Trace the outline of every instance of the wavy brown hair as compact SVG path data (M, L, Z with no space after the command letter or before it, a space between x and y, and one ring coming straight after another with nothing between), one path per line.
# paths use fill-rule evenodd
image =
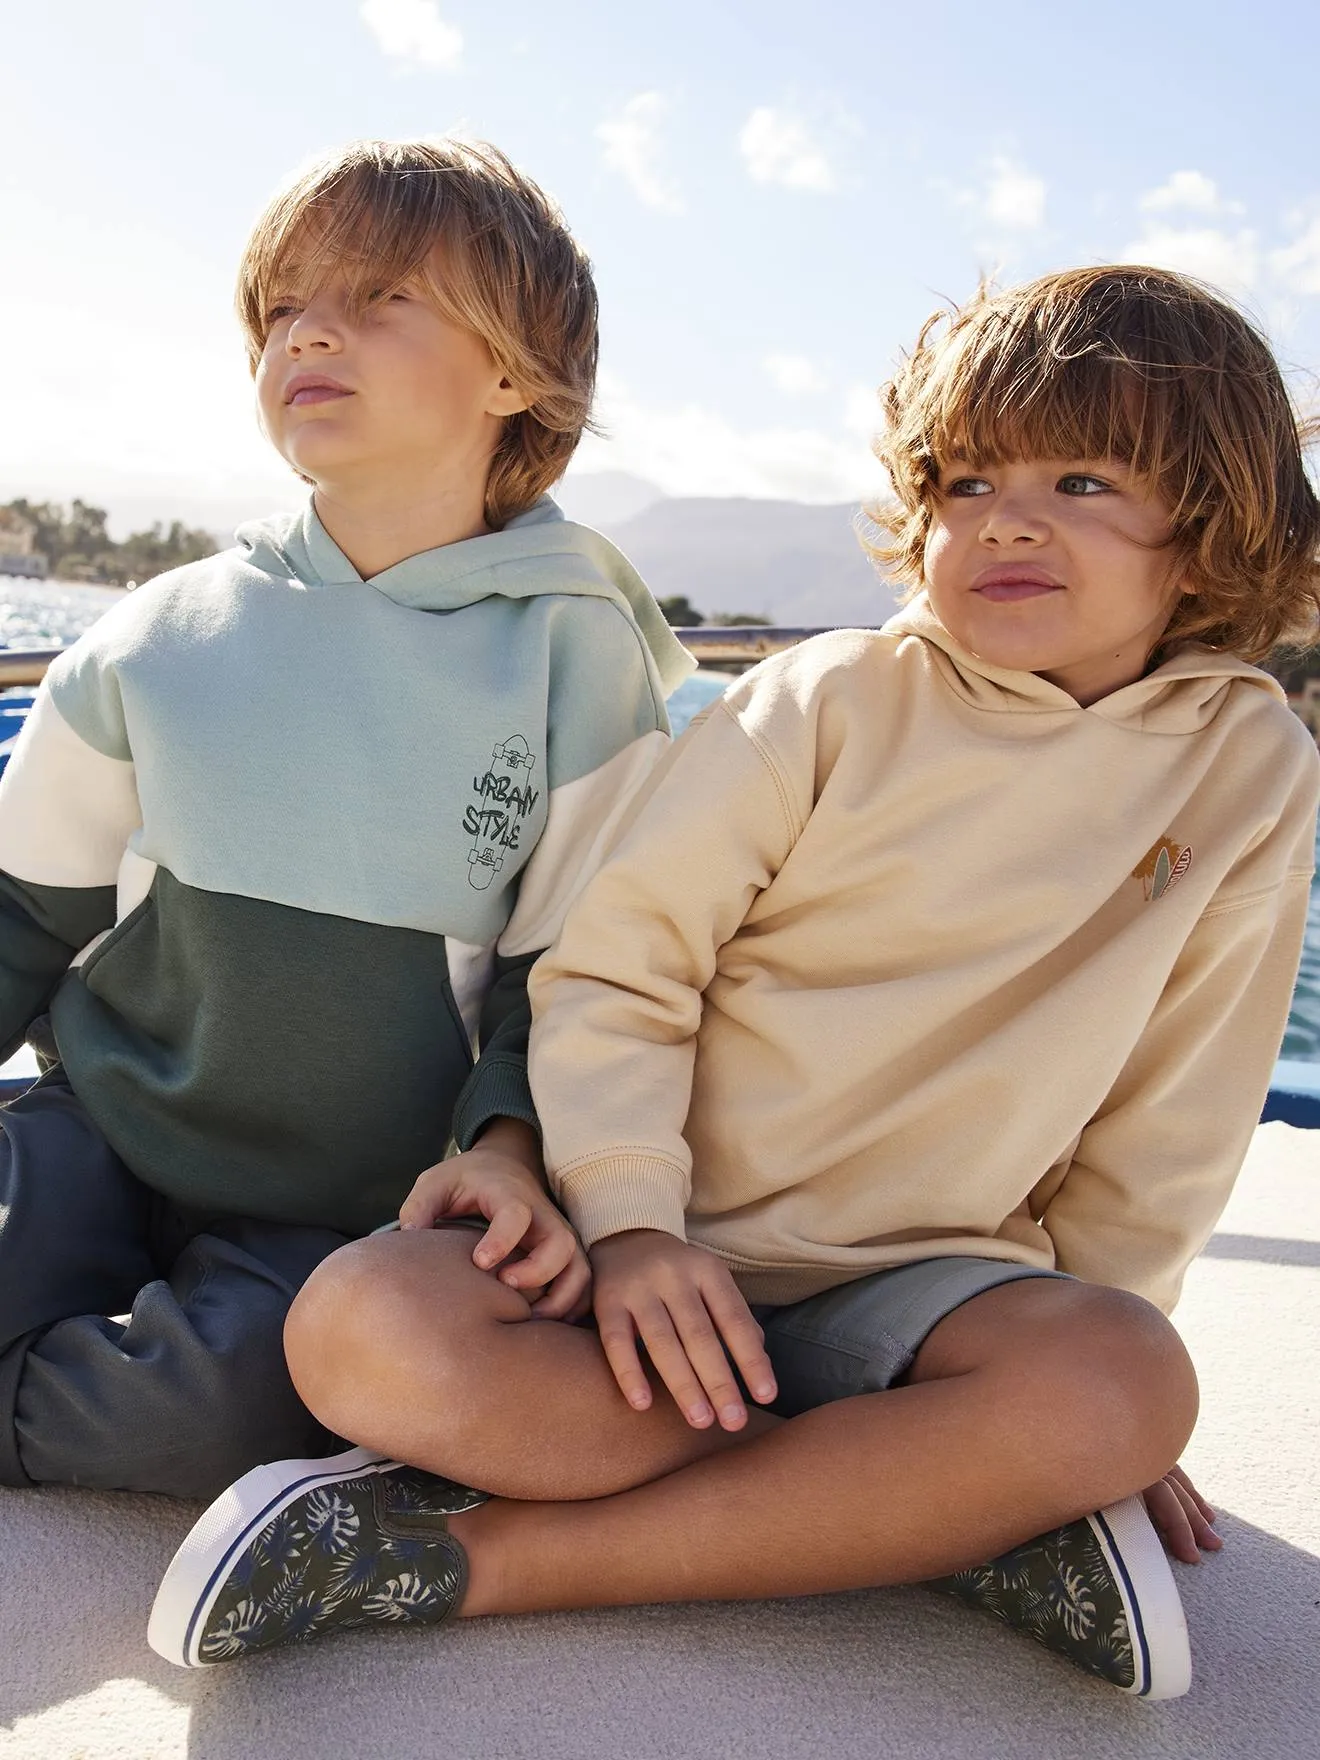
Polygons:
M528 402L528 409L507 418L492 459L486 490L485 519L495 530L527 508L562 475L590 419L598 355L597 298L590 265L550 198L492 145L448 139L352 142L308 167L276 195L256 224L240 264L236 303L254 373L269 333L271 300L299 289L314 289L332 273L346 277L349 310L357 312L420 276L443 317L482 338L503 373Z
M1187 276L1150 267L1106 266L1063 271L999 293L984 284L964 307L934 314L881 396L885 426L874 447L892 482L898 500L866 510L886 540L866 546L915 591L920 585L940 461L956 456L977 468L1020 459L1120 460L1171 509L1169 545L1186 586L1174 609L1159 652L1188 638L1258 660L1284 640L1314 641L1320 616L1320 502L1306 472L1302 451L1308 437L1267 342L1240 312L1212 289Z

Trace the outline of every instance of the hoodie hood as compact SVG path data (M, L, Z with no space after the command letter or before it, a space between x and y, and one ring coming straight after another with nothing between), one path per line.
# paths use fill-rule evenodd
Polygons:
M365 581L320 522L311 497L300 512L245 524L235 534L246 564L276 578L295 578L309 587L367 586L403 606L424 611L449 612L494 595L514 599L563 594L604 598L614 602L638 629L654 660L664 693L667 697L697 665L682 647L641 578L620 551L600 533L567 520L548 494L498 532L463 540L411 556Z
M1215 719L1236 683L1247 683L1287 702L1281 686L1268 674L1233 655L1189 643L1148 674L1083 709L1065 690L1036 674L990 665L963 649L938 620L924 591L883 625L884 634L900 638L916 638L928 645L933 665L949 689L971 707L990 712L1056 716L1085 714L1139 731L1179 735L1199 731Z

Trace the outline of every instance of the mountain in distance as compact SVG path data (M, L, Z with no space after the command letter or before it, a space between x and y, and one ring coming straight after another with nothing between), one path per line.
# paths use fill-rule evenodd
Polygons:
M898 607L897 591L869 560L856 534L856 504L820 505L748 498L666 497L641 481L616 472L599 474L623 479L620 505L630 496L642 503L636 512L589 521L580 510L591 476L569 477L557 492L568 515L603 531L633 562L657 598L684 595L705 614L757 613L782 626L879 625ZM605 506L620 487L617 483L607 488L596 505Z
M624 471L610 470L577 473L571 470L552 491L568 519L604 532L631 519L665 497L665 492L652 483Z
M867 559L854 530L855 504L821 505L753 498L669 497L657 485L626 471L571 471L553 492L568 517L606 533L630 558L657 597L685 596L706 615L748 612L789 627L881 624L897 605L894 589ZM200 489L185 494L175 485L92 496L109 509L112 527L127 530L177 518L215 533L218 548L229 545L235 524L299 503L306 491L291 478L288 487L253 483L248 494L214 496ZM53 483L40 495L31 487L0 485L0 500L8 494L68 500Z

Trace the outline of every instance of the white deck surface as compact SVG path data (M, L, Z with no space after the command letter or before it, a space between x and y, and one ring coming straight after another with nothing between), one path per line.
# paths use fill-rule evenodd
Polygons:
M1222 1229L1193 1271L1177 1318L1202 1371L1203 1418L1187 1464L1222 1515L1225 1552L1197 1569L1176 1568L1192 1631L1196 1679L1187 1699L1146 1707L1082 1676L990 1621L926 1591L884 1591L794 1603L658 1609L487 1622L435 1632L357 1635L223 1669L187 1674L158 1661L144 1645L145 1617L159 1577L194 1511L166 1500L63 1491L1 1492L0 1755L6 1760L376 1760L627 1760L891 1756L951 1760L1238 1760L1320 1756L1320 1134L1263 1126Z

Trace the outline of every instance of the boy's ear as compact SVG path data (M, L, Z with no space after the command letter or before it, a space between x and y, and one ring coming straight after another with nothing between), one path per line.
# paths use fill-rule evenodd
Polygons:
M502 417L507 417L527 410L530 406L530 401L512 382L507 376L502 376L487 405L488 413Z

